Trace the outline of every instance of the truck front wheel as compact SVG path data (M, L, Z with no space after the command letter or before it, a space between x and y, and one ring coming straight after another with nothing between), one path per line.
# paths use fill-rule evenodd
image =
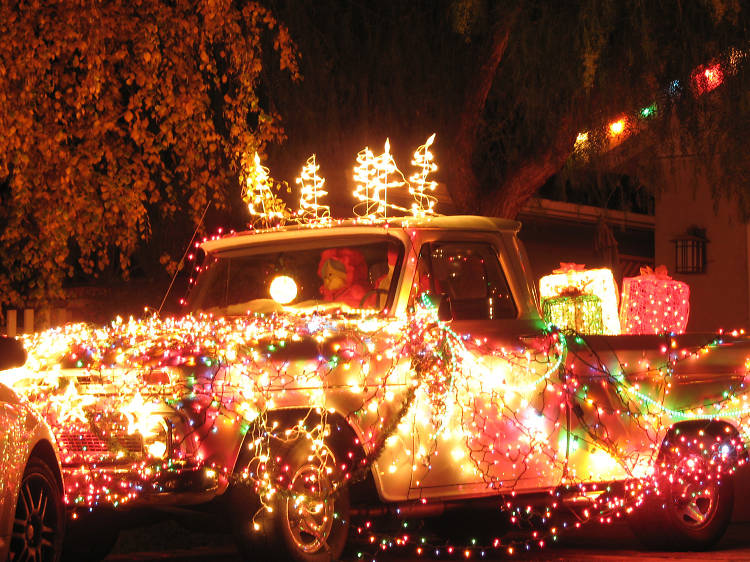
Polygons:
M231 492L230 499L233 515L235 540L240 551L247 559L258 559L260 552L265 560L294 560L300 562L320 562L339 559L347 539L349 527L349 493L336 462L335 453L326 445L314 452L306 440L279 457L278 467L281 472L276 480L284 483L275 494L275 498L257 511L259 504L252 491L246 487L239 487Z

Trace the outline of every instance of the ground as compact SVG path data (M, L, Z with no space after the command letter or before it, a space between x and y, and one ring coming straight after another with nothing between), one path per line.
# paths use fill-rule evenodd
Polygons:
M509 557L498 551L488 551L486 557L472 556L472 560L498 561L503 560L568 560L611 561L629 559L654 562L669 560L722 561L750 560L750 522L732 524L724 537L713 551L701 552L650 552L642 549L626 524L620 523L605 527L593 525L566 537L558 545ZM148 527L123 532L114 551L105 561L111 562L140 561L199 562L215 561L220 562L241 562L240 557L227 535L210 535L185 531L174 522L165 522ZM413 548L377 556L379 562L405 562L415 560L464 560L462 555L431 557L416 557ZM347 551L347 560L356 560L357 549L363 545L353 541Z

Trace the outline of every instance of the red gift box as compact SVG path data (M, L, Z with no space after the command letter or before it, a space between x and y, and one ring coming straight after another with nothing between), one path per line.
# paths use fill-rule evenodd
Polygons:
M666 266L660 266L653 270L648 267L641 268L641 274L636 277L624 278L621 296L620 319L622 334L654 334L666 332L677 333L684 333L689 315L689 287L686 283L672 279L667 273Z

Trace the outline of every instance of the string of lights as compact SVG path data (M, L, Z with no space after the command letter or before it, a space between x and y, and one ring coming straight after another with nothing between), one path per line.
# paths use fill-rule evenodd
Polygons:
M557 538L562 529L595 519L608 523L635 510L658 485L653 466L664 433L674 419L734 419L744 430L750 421L750 411L743 385L705 398L700 406L682 409L669 408L669 375L678 363L702 356L725 342L720 336L698 347L676 351L666 344L662 363L646 367L647 373L662 373L659 384L648 392L628 380L642 372L642 365L611 370L603 359L591 359L586 337L549 328L536 349L491 349L487 343L460 335L436 319L436 311L424 302L407 321L354 313L259 315L231 320L201 316L177 319L119 320L104 329L77 324L25 337L30 356L26 366L10 373L15 388L36 405L54 429L76 487L66 488L67 503L91 508L102 505L120 506L158 488L166 475L196 464L212 476L221 475L253 487L266 509L273 509L274 499L290 493L284 485L283 468L273 458L280 443L304 441L325 467L332 394L346 392L358 405L343 415L363 428L362 454L341 465L333 492L365 477L370 470L411 471L415 488L430 477L438 448L450 443L450 462L498 493L496 505L529 534L528 538L459 547L469 556L503 546L509 553L539 547ZM231 475L231 468L201 457L201 444L223 423L246 437L254 456L242 473ZM550 528L549 522L569 512L561 498L568 495L590 496L592 476L598 482L621 481L627 485L608 487L578 520ZM377 534L371 520L358 528L378 550L411 545L418 554L447 548L417 536ZM556 491L542 507L517 504L513 491L523 477L557 478ZM309 415L291 427L275 426L271 413L296 393L305 393L310 403ZM194 421L189 431L172 439L173 450L167 451L159 429L165 406ZM615 442L606 429L615 423L627 423L652 440L651 448ZM96 434L104 449L88 450L70 436ZM292 347L313 342L318 354L292 361ZM101 467L115 460L132 477L116 480ZM376 383L368 376L376 363L389 365ZM524 468L508 478L500 468L510 461ZM741 461L717 463L717 471L730 473ZM136 437L146 446L145 459L129 444ZM742 447L740 440L721 441L734 452ZM598 386L585 382L597 375ZM414 448L414 434L421 436Z

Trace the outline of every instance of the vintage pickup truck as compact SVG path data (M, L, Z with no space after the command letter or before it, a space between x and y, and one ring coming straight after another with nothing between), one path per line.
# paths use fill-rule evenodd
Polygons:
M232 529L241 552L249 559L338 560L355 518L382 515L421 518L466 506L509 513L512 521L537 513L535 543L560 531L548 522L572 512L579 520L629 516L644 541L655 547L699 549L712 545L725 531L733 506L733 471L744 462L750 411L746 390L750 344L742 335L583 336L545 324L541 319L532 276L515 221L469 216L353 221L239 233L203 241L184 318L120 321L96 330L78 324L27 339L30 360L15 374L16 386L37 404L55 430L61 445L68 503L80 517L103 508L223 506L217 511ZM81 555L102 556L112 536L99 530L88 537Z

